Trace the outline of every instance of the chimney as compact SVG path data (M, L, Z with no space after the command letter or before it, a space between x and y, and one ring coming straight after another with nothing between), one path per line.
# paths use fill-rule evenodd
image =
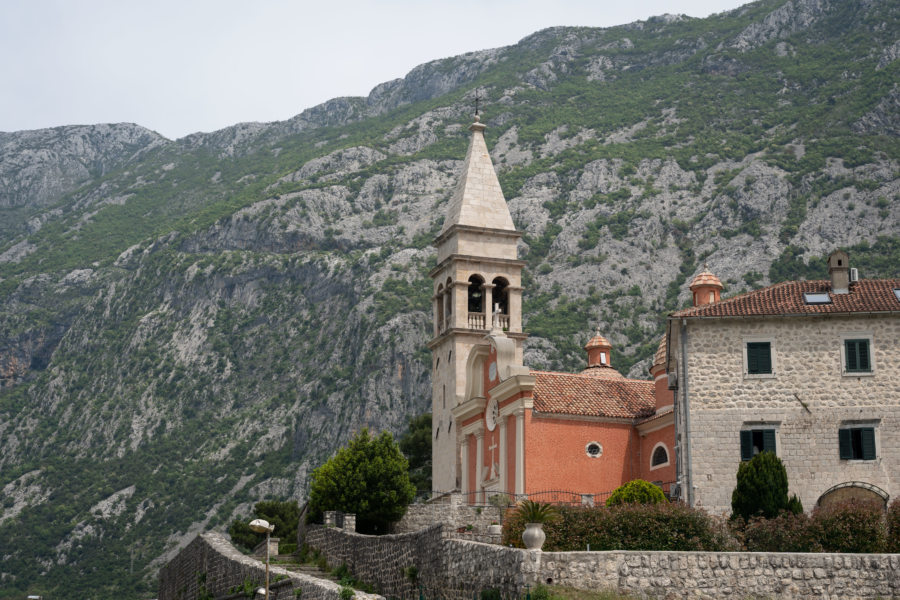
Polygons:
M708 270L708 266L704 263L704 270L693 278L689 287L692 293L693 302L693 306L700 306L719 301L722 288L724 287L718 278Z
M849 256L846 252L839 250L835 250L828 258L828 269L831 282L831 292L834 294L849 294L850 273L849 262Z

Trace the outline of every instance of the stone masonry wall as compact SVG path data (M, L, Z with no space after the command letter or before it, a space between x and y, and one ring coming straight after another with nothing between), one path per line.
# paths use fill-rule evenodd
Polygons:
M208 532L198 536L161 570L159 576L159 600L198 600L201 596L219 599L235 595L230 590L244 585L245 580L252 582L255 588L262 587L265 581L265 563L238 551L219 533ZM288 571L281 567L270 565L270 600L295 600L297 590L301 590L302 600L339 600L340 586L330 581ZM357 600L380 600L379 596L357 592Z
M887 493L891 501L900 494L900 398L896 381L900 380L900 319L893 317L862 317L718 320L690 322L688 335L689 397L691 416L692 468L697 504L713 513L730 512L730 499L740 458L739 431L743 428L775 428L777 453L786 466L791 493L797 493L806 509L811 511L823 493L838 484L857 481L877 486ZM842 426L863 425L875 426L877 459L873 461L839 459L838 431ZM842 350L845 337L870 337L873 363L872 374L842 374ZM745 376L743 349L747 341L771 341L774 374L765 376Z
M439 525L420 532L376 537L344 532L331 528L319 528L307 538L310 545L324 553L330 564L346 563L359 579L373 583L388 597L408 597L420 585L429 597L469 599L486 589L496 589L505 595L520 595L537 583L559 584L585 589L612 589L641 598L677 598L706 599L759 597L786 600L859 600L900 598L900 555L689 552L535 552L487 544L443 538ZM415 586L406 574L410 566L416 567L417 579Z
M463 501L463 496L459 494L451 494L442 502L438 502L410 505L402 519L391 527L391 533L405 533L418 531L437 523L445 524L449 530L457 531L471 528L475 534L486 534L488 529L492 522L501 522L501 510L494 505L472 506Z

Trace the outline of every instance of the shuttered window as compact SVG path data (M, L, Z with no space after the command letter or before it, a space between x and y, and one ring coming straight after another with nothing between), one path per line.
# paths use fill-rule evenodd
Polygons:
M876 460L875 435L874 428L868 427L856 427L850 428L839 429L839 446L840 458L843 460Z
M747 342L747 374L768 374L772 373L771 346L771 342Z
M870 348L868 339L849 339L845 341L845 357L846 361L845 368L847 372L871 372Z
M776 452L775 429L753 429L740 431L741 461L749 461L757 454L764 452Z

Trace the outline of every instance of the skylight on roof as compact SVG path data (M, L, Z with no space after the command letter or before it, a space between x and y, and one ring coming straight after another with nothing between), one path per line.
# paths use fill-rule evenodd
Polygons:
M806 304L816 305L823 304L829 304L832 302L830 297L827 292L804 292L803 294Z
M896 288L893 290L895 297L896 297L899 302L900 300L900 289Z

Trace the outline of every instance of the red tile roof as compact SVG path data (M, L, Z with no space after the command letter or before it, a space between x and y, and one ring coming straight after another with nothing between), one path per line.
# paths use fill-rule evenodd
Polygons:
M831 285L830 280L789 281L722 300L718 302L689 308L672 313L671 317L728 317L782 315L806 315L872 312L900 312L900 301L892 290L900 288L900 279L869 279L851 283L848 294L830 294ZM828 304L807 304L802 295L806 292L828 293L832 302Z
M655 407L653 382L627 379L606 379L577 374L536 371L530 371L536 379L533 394L535 412L573 415L632 419L646 417L654 413Z

